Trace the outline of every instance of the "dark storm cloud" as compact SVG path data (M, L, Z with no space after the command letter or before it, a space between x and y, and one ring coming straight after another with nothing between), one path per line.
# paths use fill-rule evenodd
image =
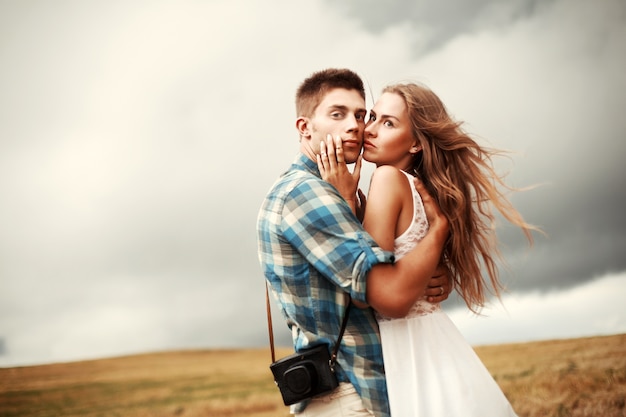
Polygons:
M328 3L344 12L345 16L356 19L361 22L365 29L377 34L394 27L406 24L414 30L414 36L413 43L416 48L413 53L427 52L437 49L450 40L463 34L474 34L481 31L502 28L520 19L529 18L552 0L516 0L504 2L496 0L476 0L468 2L452 0L435 1L421 0L398 0L387 2L372 0L349 0L340 3L332 2Z
M513 200L526 219L542 228L547 236L535 234L535 246L529 250L519 231L506 226L501 232L505 257L511 259L516 275L510 283L513 290L558 289L568 288L597 277L626 270L626 218L623 214L623 208L626 203L626 170L622 162L613 156L626 153L626 146L608 139L600 141L611 145L610 150L614 155L608 155L606 151L592 152L588 155L589 161L569 166L572 162L567 158L551 161L555 169L546 172L556 173L549 181L532 190L519 193ZM570 156L574 153L587 154L585 146L578 150L564 148L562 154Z

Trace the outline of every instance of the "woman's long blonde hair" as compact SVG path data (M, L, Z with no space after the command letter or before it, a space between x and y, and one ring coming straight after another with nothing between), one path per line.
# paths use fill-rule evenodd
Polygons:
M499 298L503 289L499 277L496 259L501 260L495 228L494 206L511 224L519 226L532 246L533 239L530 231L539 229L527 223L509 201L503 191L515 191L494 170L492 157L504 153L498 150L482 147L460 128L462 123L452 119L439 97L427 87L414 83L389 85L382 92L399 94L406 103L413 134L423 149L416 155L413 165L414 174L419 176L438 203L442 211L449 221L450 235L443 252L443 257L449 269L456 289L472 311L476 312L485 305L486 292L492 292ZM487 272L491 286L491 290L482 276L482 267Z

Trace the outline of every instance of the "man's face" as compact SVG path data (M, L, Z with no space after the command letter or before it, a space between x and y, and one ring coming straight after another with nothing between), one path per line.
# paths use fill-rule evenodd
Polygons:
M331 134L334 138L338 136L342 139L345 163L354 163L360 153L362 148L366 114L365 101L356 90L348 90L339 88L330 91L318 106L310 119L311 147L315 154L319 153L320 141L327 141L327 135Z

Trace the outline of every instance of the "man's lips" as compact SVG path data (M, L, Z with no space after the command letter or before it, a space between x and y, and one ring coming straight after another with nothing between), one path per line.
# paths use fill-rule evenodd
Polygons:
M342 146L345 148L360 148L360 142L357 140L345 140L342 142Z

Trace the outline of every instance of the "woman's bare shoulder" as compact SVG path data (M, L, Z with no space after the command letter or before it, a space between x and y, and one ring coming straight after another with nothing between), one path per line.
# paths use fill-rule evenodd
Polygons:
M373 184L385 184L389 185L394 184L402 184L407 183L406 177L401 170L397 168L390 165L384 165L376 168L373 173L370 181L372 185Z

